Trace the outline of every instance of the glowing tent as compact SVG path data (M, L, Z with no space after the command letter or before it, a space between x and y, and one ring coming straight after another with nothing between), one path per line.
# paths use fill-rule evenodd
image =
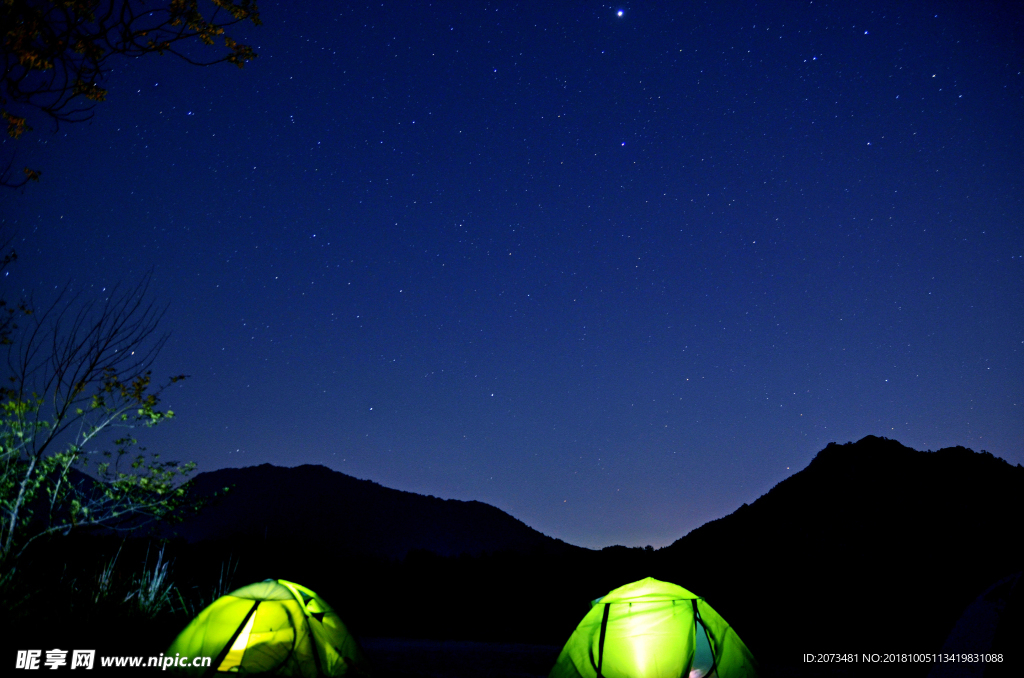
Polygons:
M178 661L176 668L190 675L215 675L230 673L294 676L352 676L361 674L362 653L336 613L313 591L292 582L268 579L239 589L216 600L201 612L179 635L167 652L168 657L185 656L189 661ZM191 658L212 657L208 667L191 667Z
M594 601L590 610L569 638L548 678L725 678L753 677L757 675L756 662L746 646L725 620L701 598L679 586L651 578L647 578L621 587Z

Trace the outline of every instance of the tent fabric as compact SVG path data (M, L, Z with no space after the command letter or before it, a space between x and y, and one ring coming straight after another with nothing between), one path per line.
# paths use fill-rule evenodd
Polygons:
M757 676L757 665L749 650L728 623L702 598L677 585L652 578L647 578L621 587L594 601L590 610L570 636L548 678L745 678Z
M305 587L285 580L268 580L243 587L214 601L185 628L167 651L167 656L212 657L211 666L182 669L186 675L261 674L304 677L361 675L364 661L360 649L337 614L316 593Z

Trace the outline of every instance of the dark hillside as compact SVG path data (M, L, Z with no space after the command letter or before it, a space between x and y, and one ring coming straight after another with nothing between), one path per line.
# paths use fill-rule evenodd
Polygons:
M242 561L240 578L291 577L316 585L360 627L377 635L562 643L593 599L626 582L651 575L677 583L707 598L769 666L797 666L804 652L936 652L964 608L995 581L1024 568L1021 534L1024 471L988 454L957 447L923 453L882 438L868 437L859 442L825 447L809 465L748 506L701 527L659 552L613 547L595 553L548 538L497 509L478 502L449 501L393 490L320 467L227 469L198 476L197 491L208 493L230 484L234 490L181 530L204 557L233 555ZM391 614L413 592L444 590L449 604L442 608ZM547 612L539 622L533 610L506 604L520 599L543 600Z
M476 501L445 500L392 489L318 466L283 467L262 466L202 473L195 479L194 496L207 497L227 486L232 489L174 530L180 536L173 545L181 573L213 572L229 559L238 564L235 585L270 578L287 578L309 585L333 604L357 633L418 638L531 641L562 636L561 614L547 615L542 619L520 620L517 614L500 613L508 602L526 595L550 600L552 608L574 610L589 597L568 595L556 572L580 570L574 565L592 552L543 535L495 507ZM409 599L430 598L443 592L444 605L409 606Z
M986 453L976 453L961 447L921 453L884 438L867 437L856 443L830 444L802 471L784 481L750 505L695 530L660 552L662 574L704 595L737 627L757 654L772 661L796 664L803 652L937 652L950 628L968 603L997 580L1022 569L1024 558L1021 536L1024 523L1024 471Z
M319 553L355 553L390 558L404 558L410 551L425 550L442 556L477 555L502 551L560 553L578 548L544 535L497 508L477 501L448 500L387 488L371 481L357 479L321 466L305 465L287 469L266 464L256 467L225 469L201 474L195 478L194 491L197 496L208 496L225 487L231 488L229 492L175 530L190 542L243 538L268 543L296 542L315 546Z
M869 437L855 443L828 446L804 469L730 515L707 524L660 551L616 546L593 552L548 538L499 510L481 503L444 500L393 490L320 467L227 469L198 475L195 492L207 494L228 485L234 489L184 525L167 550L173 580L189 601L209 596L224 563L235 563L229 589L269 577L292 579L313 588L331 603L357 636L561 646L589 608L589 601L623 584L649 576L675 582L706 598L733 626L763 664L765 676L890 675L890 671L861 666L806 666L804 653L938 653L957 620L974 618L964 611L972 602L1001 614L990 646L1009 657L1021 632L1021 588L995 584L1024 569L1022 542L1024 468L960 447L920 453L891 440ZM144 636L139 645L164 646L186 621L181 614L143 624L88 604L100 568L120 553L119 576L124 584L157 552L145 539L122 545L119 538L82 534L38 548L25 570L31 605L21 605L18 625L27 643L56 611L83 623L67 625L67 640L120 648L133 633ZM899 675L925 676L932 665L897 666ZM104 641L81 629L100 631L113 623L121 631ZM401 645L412 663L418 644ZM72 569L65 564L68 551L79 555ZM1000 676L1020 673L1007 662ZM960 636L977 643L974 632Z

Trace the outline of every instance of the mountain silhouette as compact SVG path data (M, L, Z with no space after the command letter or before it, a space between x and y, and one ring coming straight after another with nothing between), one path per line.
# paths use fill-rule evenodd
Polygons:
M317 544L320 550L400 559L413 551L429 551L441 556L478 555L505 551L554 553L577 548L538 532L499 509L478 501L449 500L387 488L371 481L358 479L316 464L290 468L265 464L253 467L218 470L197 475L191 488L194 497L210 497L227 487L228 491L215 499L199 513L174 529L189 542L244 539L257 542Z
M801 471L784 480L760 498L658 550L612 547L596 551L575 547L543 535L496 508L482 503L439 499L391 489L319 466L230 468L198 475L193 492L206 496L228 485L233 489L179 528L180 534L199 547L196 558L207 562L215 553L240 555L247 580L287 573L318 585L366 632L386 636L562 643L578 622L589 601L625 583L650 576L679 584L703 597L730 622L765 667L765 675L890 675L925 676L933 665L808 667L802 657L811 652L874 655L938 652L966 609L996 583L1024 570L1024 468L959 446L923 453L887 439L869 436L855 443L828 445ZM444 590L446 605L410 610L405 604L409 591ZM494 583L500 582L501 600L544 600L545 614L538 617L533 606L494 606ZM998 624L990 647L1003 648L1019 636L1016 625ZM1020 619L1020 600L1006 606L1007 619Z
M755 653L799 665L801 653L829 652L886 653L938 652L947 633L966 606L993 583L1024 568L1024 470L990 454L957 447L922 453L892 440L870 436L855 443L827 445L805 469L784 480L760 498L725 517L703 525L659 552L659 568L708 598L744 635L756 640ZM928 669L901 667L913 674Z

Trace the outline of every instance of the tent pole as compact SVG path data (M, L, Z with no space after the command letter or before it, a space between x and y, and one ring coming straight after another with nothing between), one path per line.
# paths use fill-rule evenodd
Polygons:
M241 632L245 627L259 605L261 601L257 600L253 605L228 641L207 670L203 675L213 675L217 670L223 661Z
M598 660L597 673L597 678L603 678L602 672L603 660L603 653L610 608L610 603L605 603L600 631Z

